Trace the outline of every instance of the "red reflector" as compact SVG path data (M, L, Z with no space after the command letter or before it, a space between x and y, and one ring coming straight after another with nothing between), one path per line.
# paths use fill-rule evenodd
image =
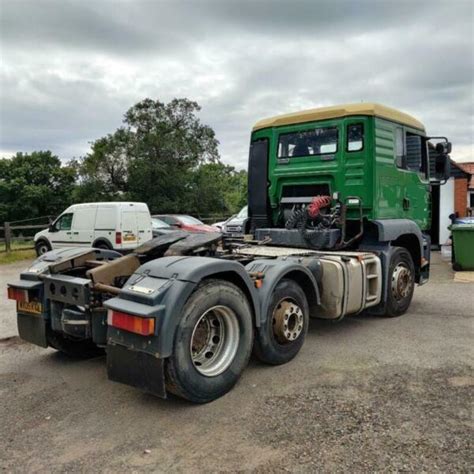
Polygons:
M108 324L111 326L128 331L134 333L146 336L154 334L155 322L154 318L144 318L120 312L113 310L109 310L108 315Z
M8 287L7 291L8 293L8 298L19 302L28 302L29 300L28 295L28 291L24 289L20 289L12 287Z
M121 244L122 242L122 233L120 232L116 232L115 237L115 243L117 244Z

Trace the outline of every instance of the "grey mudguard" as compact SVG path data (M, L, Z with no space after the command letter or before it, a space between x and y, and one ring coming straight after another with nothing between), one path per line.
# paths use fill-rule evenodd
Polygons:
M284 258L254 260L245 267L248 272L260 272L264 274L261 288L259 290L260 312L261 322L267 317L267 309L276 286L281 279L288 277L298 282L305 282L303 289L307 297L310 309L319 303L320 299L317 278L318 280L321 270L318 259L312 257L308 258L294 257L282 257Z
M220 278L231 281L236 278L244 285L255 315L256 325L260 323L260 305L256 288L243 265L237 262L205 257L174 256L161 258L148 262L140 267L129 279L118 296L109 300L104 304L107 308L144 317L155 317L155 334L151 336L142 336L108 326L108 344L117 344L125 346L131 349L145 352L161 358L168 357L172 351L174 335L181 316L184 305L199 282L205 278L212 277Z
M378 240L381 242L386 242L393 241L404 235L410 234L414 234L418 239L420 247L420 255L423 255L423 235L418 225L414 221L407 219L386 219L382 220L375 220L371 221L377 226L378 232Z

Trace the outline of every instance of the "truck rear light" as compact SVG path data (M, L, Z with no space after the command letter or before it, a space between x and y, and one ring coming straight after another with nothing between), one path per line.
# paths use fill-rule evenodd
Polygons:
M145 336L154 334L155 324L155 320L152 318L145 318L113 310L109 310L108 315L108 325L120 329Z
M116 232L115 235L115 242L117 245L122 244L122 233L120 232Z
M9 299L14 300L18 302L28 302L29 300L28 290L11 287L8 287L7 291Z

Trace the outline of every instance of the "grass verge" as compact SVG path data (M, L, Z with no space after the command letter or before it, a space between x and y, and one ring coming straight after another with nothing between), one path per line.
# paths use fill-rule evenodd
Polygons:
M34 248L29 250L13 250L9 253L5 252L0 252L0 265L12 263L23 260L32 259L36 258L36 254Z

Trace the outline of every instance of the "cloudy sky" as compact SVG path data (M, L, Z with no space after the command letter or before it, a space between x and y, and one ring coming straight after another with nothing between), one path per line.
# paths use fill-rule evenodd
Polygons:
M202 105L201 119L216 130L223 160L240 168L246 167L249 132L254 122L263 117L308 108L350 102L375 101L401 109L415 116L425 123L428 133L447 135L453 142L453 159L473 162L474 124L474 61L473 2L460 0L438 1L397 0L267 1L162 1L48 0L0 0L1 70L0 156L37 149L50 149L64 160L86 154L90 142L114 130L120 125L123 114L131 105L146 97L167 101L174 97L189 97Z

